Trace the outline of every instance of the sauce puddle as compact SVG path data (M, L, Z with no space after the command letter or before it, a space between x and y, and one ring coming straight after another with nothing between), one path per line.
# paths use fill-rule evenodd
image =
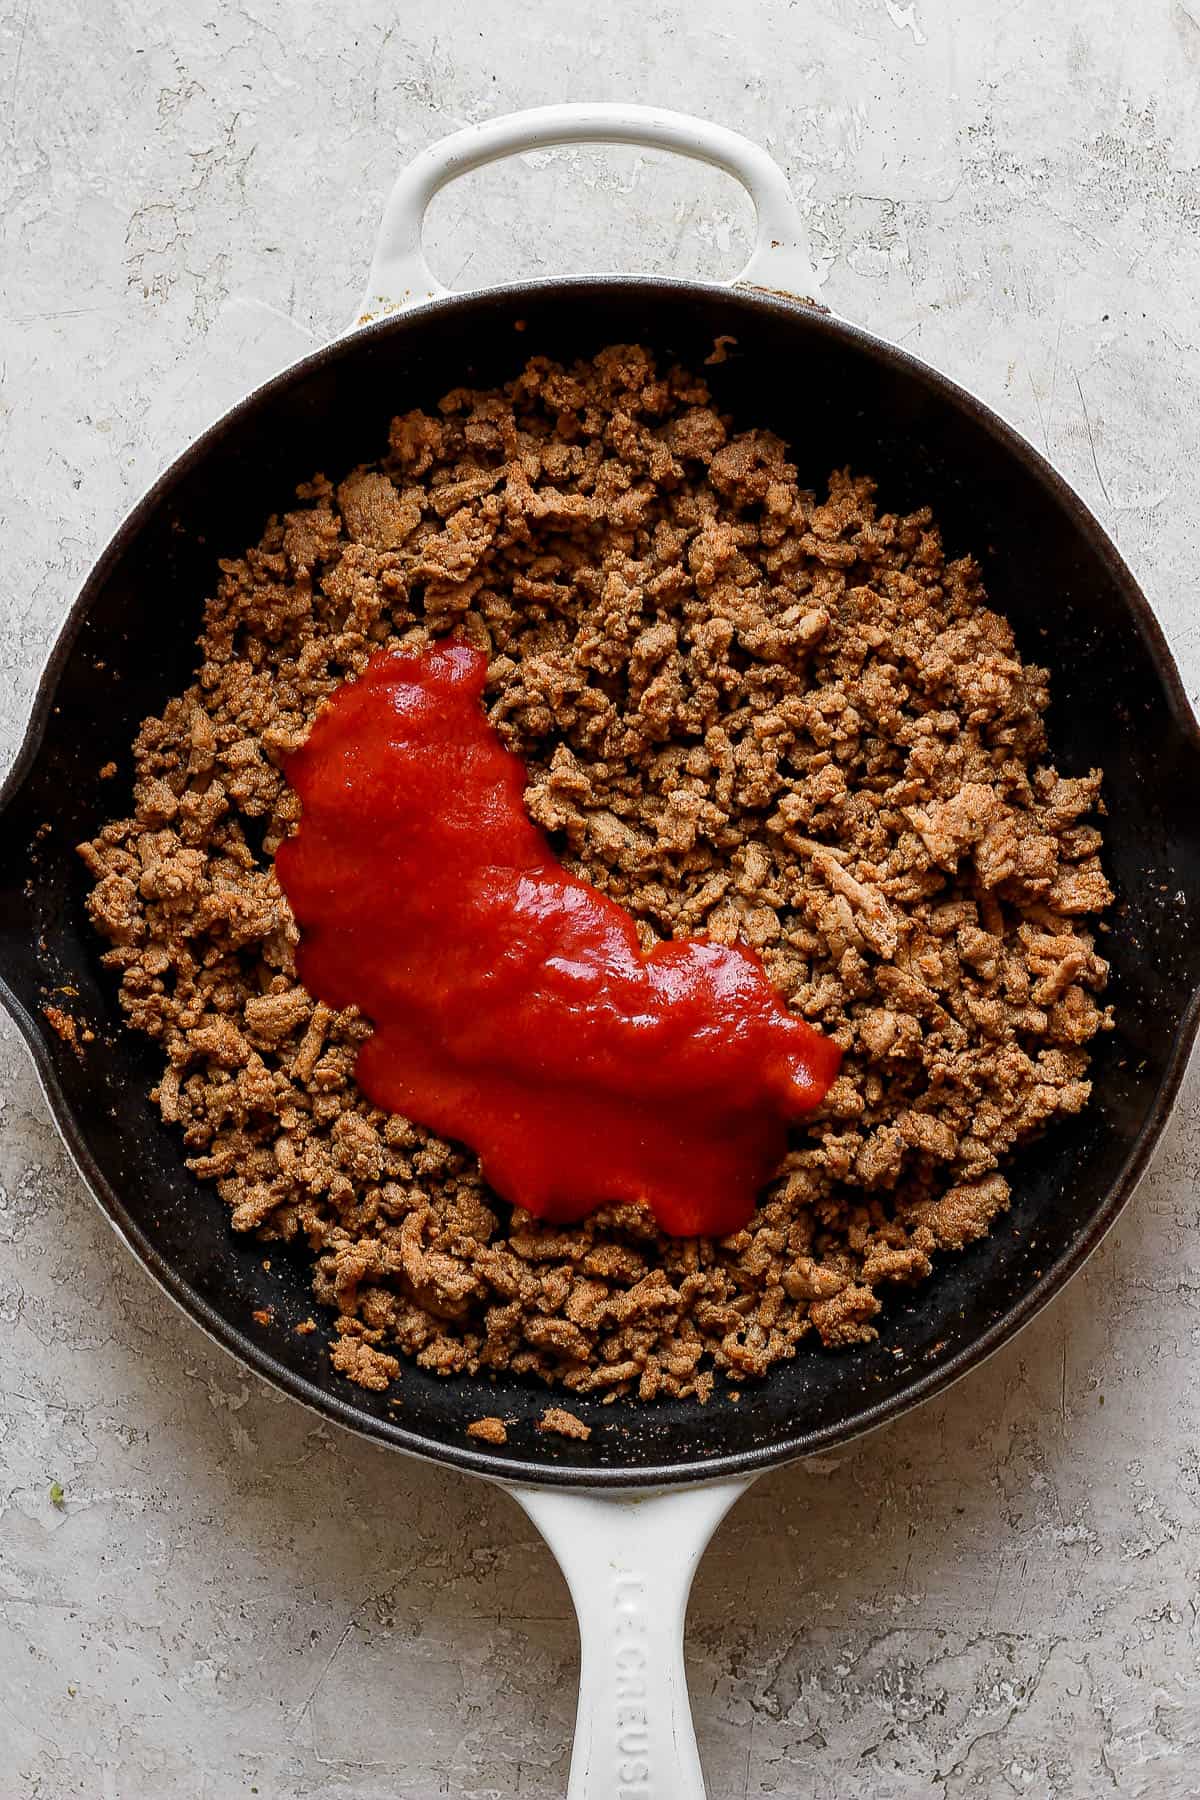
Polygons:
M786 1010L752 949L689 938L641 951L631 915L563 867L524 809L525 767L503 744L481 710L488 658L470 646L443 641L420 653L380 650L359 679L334 692L285 770L304 808L299 829L276 853L276 871L300 929L298 975L310 992L336 1009L355 1005L376 1027L359 1052L355 1078L371 1103L475 1148L487 1181L502 1197L551 1222L573 1222L607 1203L644 1201L671 1235L725 1235L748 1222L758 1192L785 1153L788 1127L817 1107L837 1072L841 1054L832 1041Z

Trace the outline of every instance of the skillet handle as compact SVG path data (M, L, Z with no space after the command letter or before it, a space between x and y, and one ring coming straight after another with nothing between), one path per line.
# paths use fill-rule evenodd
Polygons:
M693 1576L701 1554L727 1511L752 1483L752 1477L636 1498L518 1487L508 1488L546 1540L567 1581L576 1610L581 1643L580 1692L567 1800L704 1800L705 1791L692 1721L683 1656L684 1619Z
M513 154L569 144L612 143L666 150L724 169L747 189L756 211L756 240L750 259L736 280L811 298L820 284L805 247L805 233L784 172L763 148L728 128L662 108L621 104L554 104L475 124L444 138L421 152L399 176L386 203L364 299L352 327L445 295L448 291L430 271L422 250L423 217L435 194L457 177Z

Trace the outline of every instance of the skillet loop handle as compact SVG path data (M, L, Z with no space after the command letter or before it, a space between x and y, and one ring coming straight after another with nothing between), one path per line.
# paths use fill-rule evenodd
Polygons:
M579 1701L567 1800L705 1800L705 1789L692 1722L683 1656L684 1619L694 1572L703 1551L727 1510L750 1484L751 1478L635 1498L515 1487L509 1490L542 1534L566 1577L578 1618L581 1650Z
M427 208L436 194L457 177L513 154L571 144L608 143L669 151L722 169L743 184L756 211L756 240L750 259L735 281L811 298L820 283L807 253L801 220L782 169L762 147L728 128L661 108L619 104L567 104L532 109L473 125L444 138L420 153L398 178L386 203L364 299L351 328L448 294L429 268L422 249L422 229Z

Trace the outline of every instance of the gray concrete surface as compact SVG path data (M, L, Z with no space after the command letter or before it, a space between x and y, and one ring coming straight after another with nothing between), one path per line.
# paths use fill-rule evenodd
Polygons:
M255 356L229 299L257 298L321 334L345 321L361 288L380 200L400 160L450 127L518 106L572 97L652 99L721 118L770 144L794 178L833 305L893 335L983 393L1054 457L1096 509L1147 586L1195 693L1200 685L1196 472L1200 464L1200 3L1192 1L768 0L735 9L716 0L528 0L524 7L299 0L0 0L0 510L0 761L16 749L35 678L84 568L147 479L244 377ZM0 1055L0 1795L18 1800L369 1800L562 1794L576 1652L566 1592L529 1527L502 1495L352 1442L256 1384L177 1316L116 1244L67 1166L15 1032L1 1026ZM1061 1302L949 1398L852 1452L763 1480L723 1527L698 1580L691 1616L691 1675L714 1800L767 1795L895 1800L1200 1795L1200 1260L1196 1076L1127 1220ZM747 206L723 178L627 153L570 153L479 175L437 203L429 237L436 267L464 281L610 265L728 273L745 239Z

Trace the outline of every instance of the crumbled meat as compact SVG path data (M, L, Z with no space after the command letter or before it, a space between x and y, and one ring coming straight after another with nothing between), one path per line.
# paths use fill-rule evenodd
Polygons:
M395 1357L381 1352L361 1338L353 1336L342 1336L332 1350L332 1361L335 1368L357 1384L369 1389L384 1391L399 1372L399 1363Z
M75 1019L62 1008L49 1004L42 1006L42 1014L60 1039L82 1060L83 1053L78 1026ZM93 1034L85 1031L84 1036L90 1039Z
M1005 1152L1087 1101L1088 1042L1110 1023L1101 999L1107 971L1087 923L1112 897L1098 859L1099 771L1063 777L1045 760L1046 671L1022 662L970 559L948 560L928 512L879 512L869 480L836 471L823 498L800 488L785 445L768 431L738 431L693 373L657 370L644 350L616 346L569 370L538 357L502 392L461 391L393 420L386 456L334 485L318 476L245 556L226 562L205 616L196 681L137 736L132 810L80 848L94 883L88 902L131 1025L156 1039L165 1063L154 1099L242 1230L310 1247L316 1300L335 1317L334 1365L352 1380L383 1391L407 1356L440 1375L513 1370L581 1394L708 1397L716 1378L757 1378L811 1334L836 1347L873 1337L886 1293L927 1276L933 1256L981 1237L1008 1203ZM793 1009L835 1035L845 1054L840 1079L790 1149L748 1229L722 1241L663 1239L643 1208L611 1208L568 1230L543 1226L490 1194L470 1153L366 1104L352 1077L367 1021L314 1002L295 978L296 931L270 862L298 815L281 767L328 694L386 640L417 643L452 629L490 651L489 716L528 768L527 804L565 861L630 910L646 943L691 933L749 940Z
M501 1447L507 1443L507 1428L502 1420L495 1416L483 1416L470 1423L466 1428L466 1435Z
M549 1407L538 1420L537 1430L580 1441L587 1441L591 1435L591 1427L568 1410L558 1407Z

